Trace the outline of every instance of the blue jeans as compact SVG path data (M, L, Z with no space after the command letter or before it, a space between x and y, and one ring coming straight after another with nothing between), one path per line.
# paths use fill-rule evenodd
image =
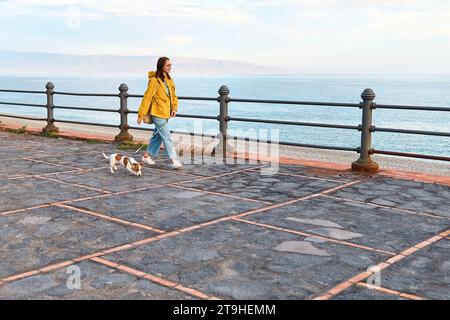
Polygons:
M154 131L147 149L147 152L155 157L159 154L161 144L164 143L165 151L169 159L175 159L177 158L175 149L174 144L171 138L171 134L168 125L168 119L159 118L154 116L152 116L153 123L155 124L155 131Z

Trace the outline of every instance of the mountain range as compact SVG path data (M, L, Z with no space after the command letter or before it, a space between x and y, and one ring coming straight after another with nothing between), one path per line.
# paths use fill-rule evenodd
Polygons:
M67 54L36 52L23 52L0 50L0 74L7 75L44 75L48 74L55 75L92 76L103 75L141 75L143 71L154 70L156 66L157 56L129 56L107 55L89 55ZM173 67L173 72L178 75L281 75L298 74L298 70L292 70L266 66L251 63L228 60L221 60L201 58L172 57Z

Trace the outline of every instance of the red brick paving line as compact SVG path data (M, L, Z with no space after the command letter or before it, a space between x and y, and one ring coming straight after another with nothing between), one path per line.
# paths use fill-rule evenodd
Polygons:
M67 152L44 153L44 151L42 154L38 154L32 157L26 157L28 156L23 157L9 158L0 158L0 161L9 160L23 160L28 161L35 160L34 159L39 161L41 158L56 157L67 155ZM97 152L98 154L98 151L88 150L84 150L86 151L70 151L75 155L80 155L92 153ZM32 146L24 148L28 148L32 151L36 149ZM60 163L48 162L50 164L57 164L61 165ZM22 151L24 150L19 150Z
M173 169L171 170L161 168L157 168L152 166L146 165L148 166L144 166L144 169L148 168L152 170L156 170L169 173L174 173L178 175L183 175L195 177L201 177L198 175L189 173L181 171L181 170L174 171Z
M422 182L427 183L432 183L450 186L450 176L441 176L421 173L409 172L405 171L395 170L386 169L379 172L379 175L387 176L393 178L405 180Z
M260 223L248 220L236 218L232 220L253 225L270 229L294 234L306 237L309 237L323 240L352 247L366 250L373 251L393 256L397 255L396 253L379 249L374 248L345 241L335 239L323 236L308 233L276 226L267 224Z
M112 217L107 215L90 210L83 209L75 207L65 204L56 204L55 206L68 209L71 210L76 211L90 215L106 220L113 222L117 222L117 223L135 227L150 231L153 231L159 233L165 233L165 231L145 225L128 221L117 218Z
M273 172L273 174L278 175L290 176L295 177L299 177L306 178L314 180L330 181L333 182L341 183L344 181L335 179L330 179L312 176L309 176L300 174L296 174L277 172ZM271 171L269 170L258 169L250 170L252 171L259 171L271 173Z
M267 165L260 165L260 166L242 169L230 172L220 174L216 175L210 176L201 177L197 179L188 180L186 181L175 182L172 184L182 184L192 182L207 180L209 180L235 174L249 171L253 171L253 169L256 169L264 167Z
M259 203L269 205L273 204L270 202L253 199L242 197L227 194L220 192L216 192L208 191L200 189L188 187L180 186L172 184L171 184L167 186L177 188L187 190L200 192L208 194L222 196L241 200Z
M0 212L0 216L3 215L13 214L16 213L28 211L53 206L60 204L64 204L73 202L77 202L96 199L106 197L112 196L117 194L119 193L111 193L107 194L103 194L99 195L80 198L60 201L30 207L26 208L18 209L13 210L4 212ZM148 189L150 189L154 187L159 187L162 185L158 185L156 186L148 187ZM137 191L135 190L127 191L125 191L125 193Z
M61 180L48 177L39 176L35 178L37 178L42 180L46 180L55 182L67 185L86 189L103 193L107 194L111 194L112 192L102 189L89 186L81 184L74 183L70 182L63 181Z
M216 299L218 297L210 296L202 292L192 288L186 287L178 283L167 280L151 274L149 274L127 266L115 263L105 259L96 257L89 259L101 264L130 274L139 278L143 278L150 281L163 286L183 292L200 299L208 299L212 298Z
M363 287L367 289L374 290L384 293L396 296L400 296L400 297L412 300L427 300L429 299L410 294L401 292L394 290L369 284L363 282L359 282L355 285Z
M25 211L37 209L49 207L52 205L50 204L42 204L44 205L39 205L27 208L22 209L18 209L9 211L3 212L0 213L0 216L14 214L14 213L25 212Z
M72 166L65 164L59 164L45 161L41 160L34 159L29 157L25 158L23 158L23 160L40 163L46 164L54 166L66 167L74 169L83 170L83 168L79 168L79 167Z
M7 284L5 283L16 281L25 278L33 276L38 274L45 273L65 267L74 264L74 262L69 260L62 262L45 267L30 271L22 273L7 277L7 278L0 279L0 286Z
M58 172L46 173L37 174L19 175L15 175L7 177L2 177L0 176L3 180L16 180L29 178L42 177L51 176L59 174L66 174L82 172L81 170L75 169L74 170Z
M175 236L183 233L188 232L204 227L222 222L239 218L244 214L240 213L241 214L235 214L188 227L183 228L170 232L164 233L158 236L151 237L131 243L125 244L107 249L105 249L64 262L55 264L48 266L44 269L53 267L70 262L74 263L84 261L89 259L106 255L112 253L130 249L169 237ZM344 184L344 185L326 190L319 193L320 194L328 192L332 192L338 188L342 188L360 182L358 181L353 181L353 182ZM306 199L311 197L309 196L292 200L276 205L278 207ZM10 277L16 277L23 278L36 271L37 270L31 271ZM52 205L61 204L71 201L64 201L62 202L53 203ZM252 214L255 210L243 213L246 215ZM105 195L95 196L97 197L112 196L109 194ZM2 282L6 282L5 279L0 279L0 286ZM268 210L274 206L267 206ZM28 210L26 209L18 209L21 211ZM51 205L45 205L46 207ZM450 233L446 235L447 237Z
M31 145L25 146L15 146L13 147L17 149L21 149L32 148L33 147L31 143L29 144ZM7 148L11 148L11 146L0 146L0 149ZM25 142L28 143L30 142Z
M361 182L361 180L357 180L355 181L349 182L333 188L327 189L318 193L308 195L304 196L281 203L275 204L265 207L252 210L242 213L238 214L237 217L240 218L244 217L248 215L256 213L263 212L277 208L283 207L289 205L302 201L318 197L325 194L331 193L336 191L353 185Z
M38 160L40 159L38 158L56 157L65 155L67 153L63 152L59 152L57 153L42 153L42 155L38 154L35 158ZM13 160L28 160L32 158L33 157L14 157L12 158L0 158L0 161ZM76 151L73 153L77 155L79 154L90 153L94 151ZM29 147L24 147L19 150L20 151L25 151L21 149L32 149L29 151L34 152L32 151L36 149L32 146L27 146ZM8 146L6 147L0 147L0 151L1 149L2 148L11 148Z
M380 263L373 268L380 271L385 269L397 262L434 243L441 240L450 235L450 228L449 230L439 233L439 234L419 243L414 246L407 249L400 253L395 256L388 259L384 262ZM366 271L355 276L343 282L329 290L325 293L313 299L315 300L327 300L336 295L355 284L364 280L371 276L376 271Z
M440 219L450 219L450 218L446 217L439 216L429 213L421 212L410 210L399 208L383 205L367 202L350 199L346 198L327 195L322 195L322 197L330 198L331 199L342 200L342 201L368 205L376 207L390 209L396 211L408 213L417 215L430 217Z

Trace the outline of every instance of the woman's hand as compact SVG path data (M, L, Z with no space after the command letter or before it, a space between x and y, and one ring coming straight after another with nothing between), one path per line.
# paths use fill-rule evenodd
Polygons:
M176 117L177 112L174 110L172 111L171 112L171 117Z
M139 115L137 119L137 123L139 126L142 122L142 117L140 116Z

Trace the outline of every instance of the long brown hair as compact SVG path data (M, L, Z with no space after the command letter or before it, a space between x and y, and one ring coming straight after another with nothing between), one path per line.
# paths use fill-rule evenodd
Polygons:
M166 61L170 60L169 58L165 57L160 57L157 62L157 66L156 77L158 77L163 81L164 81L164 77L163 68L166 62ZM171 79L169 74L167 74L167 76L170 80Z

